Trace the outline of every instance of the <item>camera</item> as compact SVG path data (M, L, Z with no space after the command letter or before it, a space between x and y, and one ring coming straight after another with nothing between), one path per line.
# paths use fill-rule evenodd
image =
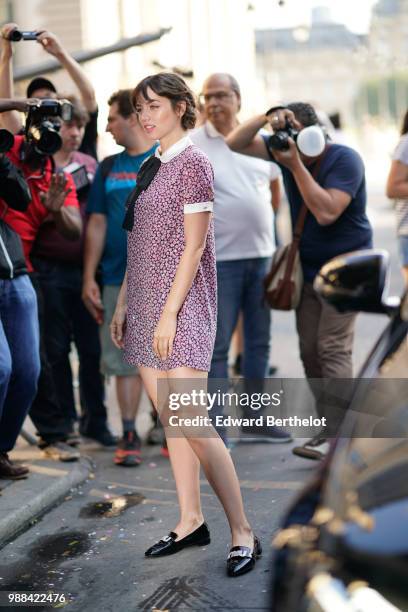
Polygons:
M36 104L31 104L28 108L24 132L26 142L40 155L52 155L61 148L62 142L59 132L61 124L61 120L69 122L72 118L72 104L67 100L56 100L51 98L38 100ZM10 150L14 143L14 135L7 130L0 128L0 154Z
M33 41L31 40L37 40L37 36L39 35L39 32L35 31L22 31L17 28L15 28L8 34L7 39L13 42L17 42L22 40L26 41L27 40Z
M295 130L287 121L285 127L286 128L278 130L269 138L268 147L271 152L276 151L285 151L289 149L288 139L292 138L296 144L298 151L307 157L317 157L324 151L328 137L324 129L319 125L311 125L304 128L299 131Z
M29 105L24 132L27 143L33 147L37 153L45 155L52 155L61 148L62 142L59 132L61 121L70 121L72 118L72 104L67 100L41 99L36 105Z
M289 149L288 139L291 138L296 142L299 132L292 127L287 120L285 126L285 127L281 129L275 131L275 133L270 136L268 143L268 147L272 150L285 151Z
M64 167L64 172L70 174L74 182L77 193L79 193L81 190L90 186L90 180L85 165L74 162Z

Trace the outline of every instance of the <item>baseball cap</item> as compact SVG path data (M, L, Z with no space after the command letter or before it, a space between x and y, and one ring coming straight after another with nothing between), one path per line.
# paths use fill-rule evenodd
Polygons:
M29 84L27 88L27 98L31 98L34 91L41 89L48 89L53 92L57 94L57 90L52 82L44 77L35 77Z

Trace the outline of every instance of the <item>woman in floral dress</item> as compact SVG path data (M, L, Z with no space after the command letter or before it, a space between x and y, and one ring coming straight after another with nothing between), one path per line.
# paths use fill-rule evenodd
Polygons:
M261 547L245 516L238 479L229 452L211 424L206 423L204 428L183 426L181 415L177 426L169 426L172 420L165 417L170 391L184 387L187 380L205 390L211 361L216 329L216 275L213 218L213 171L208 158L190 141L187 131L195 125L195 102L193 94L181 78L173 74L163 73L144 78L134 90L134 102L142 127L152 140L161 142L154 161L151 157L145 164L156 165L156 173L146 188L129 207L126 217L132 219L129 226L127 270L111 325L112 339L117 346L125 349L126 360L138 367L145 387L164 422L168 447L180 505L180 520L172 531L146 551L147 558L173 554L188 546L209 544L210 534L201 510L199 478L201 464L209 482L223 505L231 529L232 547L227 559L227 568L229 576L236 576L251 570L261 553ZM191 403L188 416L207 416L207 408ZM161 389L167 389L165 410L162 409Z

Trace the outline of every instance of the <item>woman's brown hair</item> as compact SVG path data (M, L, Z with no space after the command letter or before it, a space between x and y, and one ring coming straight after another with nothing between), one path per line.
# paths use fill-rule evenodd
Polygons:
M138 99L141 97L146 101L150 100L146 90L150 89L159 96L168 98L174 110L180 102L186 102L186 109L181 119L181 125L185 130L194 128L196 121L196 104L195 97L193 93L182 78L176 74L164 72L148 76L138 83L133 92L132 97L132 101L135 107Z

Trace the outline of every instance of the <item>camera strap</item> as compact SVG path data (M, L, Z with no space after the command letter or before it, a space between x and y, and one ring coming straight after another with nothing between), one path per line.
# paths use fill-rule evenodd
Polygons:
M32 160L39 162L38 169L39 174L32 174L24 178L27 180L35 179L33 180L42 179L45 175L45 169L46 161L45 156L37 154L35 150L31 148L29 144L23 139L19 148L18 153L19 161L29 166L30 168ZM55 164L52 157L48 156L51 160L52 165L53 164L51 172L53 173L55 168ZM37 171L37 168L32 168L33 171Z
M306 204L302 200L302 205L298 215L293 233L293 242L299 243L303 230L306 218L308 211ZM330 145L326 144L325 148L315 163L314 167L311 173L313 178L317 183L317 177L320 170L321 164Z

